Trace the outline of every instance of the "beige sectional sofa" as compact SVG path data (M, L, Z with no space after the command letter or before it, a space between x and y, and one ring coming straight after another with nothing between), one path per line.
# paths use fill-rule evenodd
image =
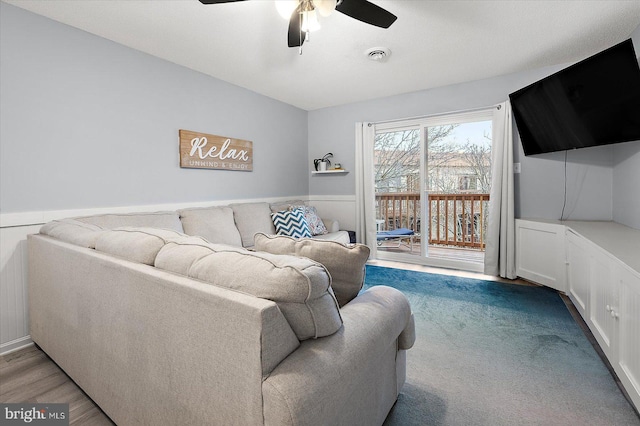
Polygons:
M120 215L104 215L54 221L43 226L39 234L28 237L30 325L32 338L118 425L381 425L392 407L405 380L405 357L415 338L411 310L405 295L390 287L380 286L361 291L368 249L361 245L349 245L330 240L275 237L250 218L249 211L264 211L264 206L246 206ZM237 234L227 227L230 217L236 224ZM255 244L254 251L241 247ZM241 219L235 212L247 213Z

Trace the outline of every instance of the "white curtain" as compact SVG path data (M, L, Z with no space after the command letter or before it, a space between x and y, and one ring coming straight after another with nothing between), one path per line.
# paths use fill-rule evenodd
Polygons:
M374 162L374 148L375 128L372 123L356 123L356 160L355 164L356 180L356 234L358 242L365 244L371 249L371 259L376 257L375 201Z
M492 152L492 182L489 205L489 219L486 239L485 258L485 274L512 279L516 278L515 263L515 233L514 200L513 151L512 120L512 112L510 103L508 101L498 106L498 110L494 116Z

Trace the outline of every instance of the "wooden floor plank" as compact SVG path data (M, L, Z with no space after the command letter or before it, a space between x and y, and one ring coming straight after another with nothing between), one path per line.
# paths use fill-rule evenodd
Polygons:
M95 425L97 424L110 425L114 424L87 396L84 399L70 404L70 419L71 417L70 425Z
M43 356L42 352L37 349L33 344L24 348L6 355L0 358L3 362L0 362L0 372L6 368L10 366L13 370L18 362L29 362L30 358Z
M70 425L84 426L95 425L115 425L86 394L43 352L33 345L7 355L0 357L0 401L4 403L68 403Z
M15 369L4 369L0 374L0 396L3 401L7 400L23 399L22 390L28 387L33 389L29 391L33 399L40 393L46 391L49 387L57 385L50 382L59 382L65 378L60 378L61 373L60 369L44 355L37 358L34 357L29 359L29 363L19 362Z

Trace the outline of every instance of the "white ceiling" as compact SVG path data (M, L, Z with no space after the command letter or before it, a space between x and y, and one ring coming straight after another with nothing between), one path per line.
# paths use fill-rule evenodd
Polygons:
M272 0L257 0L204 6L197 0L3 0L9 3L133 48L201 72L306 110L310 110L496 76L545 66L575 62L625 39L640 25L640 0L475 0L463 1L375 0L371 1L393 13L399 18L389 29L382 29L362 23L337 12L321 20L322 29L312 34L311 42L304 44L302 56L296 48L286 47L287 22L278 15ZM393 53L386 63L369 61L364 53L369 47L388 47Z

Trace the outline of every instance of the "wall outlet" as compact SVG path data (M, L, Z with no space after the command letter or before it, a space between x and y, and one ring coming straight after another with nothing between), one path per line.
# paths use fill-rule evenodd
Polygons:
M513 173L516 174L520 174L521 172L521 163L518 162L513 164Z

